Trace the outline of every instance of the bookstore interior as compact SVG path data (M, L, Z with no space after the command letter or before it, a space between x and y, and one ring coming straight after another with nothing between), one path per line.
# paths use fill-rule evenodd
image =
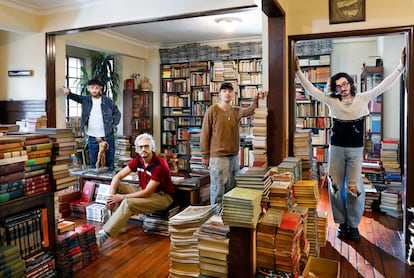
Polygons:
M229 271L229 235L232 228L248 229L255 232L254 256L256 268L291 273L317 272L321 264L332 270L331 277L338 277L339 262L319 259L319 248L324 246L326 240L327 212L317 210L318 188L327 186L326 171L330 118L326 106L315 100L295 81L294 88L295 125L288 128L292 138L292 153L278 165L267 165L267 131L266 117L268 112L266 100L261 100L255 114L240 121L240 171L235 174L236 187L224 195L222 216L217 216L215 205L209 205L209 173L201 164L201 155L199 143L202 119L207 108L217 102L220 84L226 81L232 83L237 92L234 104L247 107L257 92L262 89L262 44L257 42L229 43L226 49L214 46L192 44L170 49L160 49L160 111L153 111L153 91L132 86L124 88L123 119L123 134L116 137L116 165L118 170L136 155L132 145L136 136L144 132L153 133L154 114L158 114L161 122L160 154L168 161L176 188L175 203L165 211L136 216L146 232L171 237L171 245L178 247L170 253L171 265L170 274L184 273L192 277L197 274L226 278ZM99 251L95 242L95 227L92 223L103 223L110 217L104 203L113 172L88 167L87 145L80 131L78 118L69 118L66 128L46 128L44 118L40 117L36 121L22 120L15 124L2 124L0 142L0 208L1 212L0 233L0 257L12 273L29 277L58 274L73 273L99 259ZM376 85L398 65L400 51L405 43L403 34L392 34L379 37L295 40L295 52L307 77L323 91L328 92L327 81L332 73L343 71L353 75L358 92L362 92ZM400 103L401 88L398 83L391 90L370 103L370 115L366 118L364 150L363 172L366 195L365 209L378 211L402 220L401 188L402 184L401 128ZM194 248L198 248L197 259L184 267L182 254L188 254ZM189 226L195 233L189 238L197 238L193 246L186 245ZM140 186L136 175L129 175L123 182ZM76 227L73 218L84 219L85 224ZM353 59L343 59L345 52L352 53Z

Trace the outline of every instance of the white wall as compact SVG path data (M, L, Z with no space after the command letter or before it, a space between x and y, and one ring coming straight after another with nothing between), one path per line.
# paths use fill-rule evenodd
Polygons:
M0 31L0 55L1 59L0 68L0 99L5 100L9 99L18 100L45 100L46 96L45 71L46 71L45 62L45 38L44 34L37 34L19 33ZM34 75L27 77L8 77L8 70L32 70Z

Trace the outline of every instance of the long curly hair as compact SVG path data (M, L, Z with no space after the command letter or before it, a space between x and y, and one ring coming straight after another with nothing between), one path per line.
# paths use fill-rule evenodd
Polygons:
M352 96L355 96L357 91L356 88L354 80L349 74L342 72L340 72L332 76L331 77L329 83L330 88L331 92L330 96L334 98L338 98L341 100L342 100L342 96L340 93L336 92L336 81L341 78L346 78L350 85L350 92Z

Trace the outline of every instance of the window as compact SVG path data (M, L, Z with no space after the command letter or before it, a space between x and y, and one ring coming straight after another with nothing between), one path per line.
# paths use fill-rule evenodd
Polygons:
M84 59L82 58L73 57L67 56L66 59L66 87L70 88L71 92L76 94L80 94L80 89L78 85L79 80L82 76L81 66L84 66ZM67 103L66 117L72 117L81 116L81 104L69 99L68 98Z

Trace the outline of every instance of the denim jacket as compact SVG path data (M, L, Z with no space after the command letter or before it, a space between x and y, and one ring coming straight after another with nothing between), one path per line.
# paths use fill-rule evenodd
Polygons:
M117 126L120 122L121 114L115 103L109 98L105 96L101 96L102 100L101 103L101 107L104 125L105 133L105 137L114 136L117 130ZM80 128L83 132L86 125L87 127L90 114L92 107L92 96L85 96L69 93L67 97L79 103L82 105L81 124Z

